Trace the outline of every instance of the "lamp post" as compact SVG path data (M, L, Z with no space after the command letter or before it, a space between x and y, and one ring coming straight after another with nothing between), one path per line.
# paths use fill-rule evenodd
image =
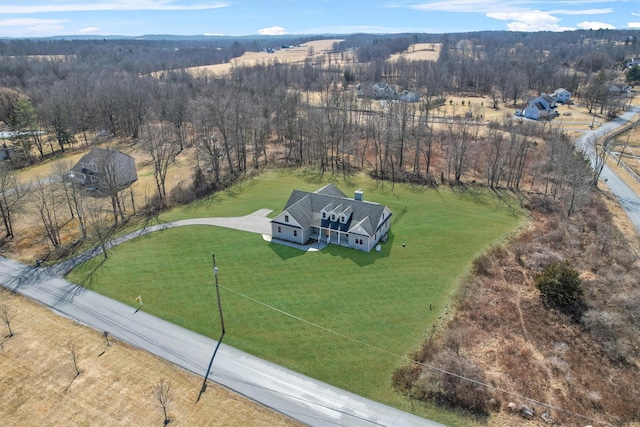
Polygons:
M213 269L215 280L215 284L217 300L222 332L209 363L197 401L199 401L202 394L206 389L206 382L210 372L212 365L213 361L225 335L225 328L220 295L218 277L218 269L216 263L215 254L212 254L213 265Z

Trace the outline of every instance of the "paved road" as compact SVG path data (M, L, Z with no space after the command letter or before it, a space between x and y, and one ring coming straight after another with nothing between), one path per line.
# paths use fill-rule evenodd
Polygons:
M606 165L605 165L600 177L606 184L618 200L621 205L639 234L640 234L640 196L625 183ZM585 132L576 142L576 147L582 150L589 155L593 165L593 151L588 142L593 138L600 135L604 135L610 132L634 119L635 115L640 112L640 108L636 107L632 107L618 118L604 124L595 130Z
M71 283L59 277L60 273L73 264L68 264L63 268L34 268L0 256L0 285L46 305L61 314L101 331L108 331L112 336L157 355L196 374L204 376L217 342L140 311L136 313L133 308ZM209 378L253 400L311 426L441 426L439 424L361 397L273 364L222 344L217 354ZM259 211L246 217L191 220L158 225L122 238L118 242L125 241L158 229L164 229L181 225L204 224L217 225L248 230L262 234L268 221L264 212ZM86 253L83 257L95 256L95 253ZM73 262L81 262L80 257Z

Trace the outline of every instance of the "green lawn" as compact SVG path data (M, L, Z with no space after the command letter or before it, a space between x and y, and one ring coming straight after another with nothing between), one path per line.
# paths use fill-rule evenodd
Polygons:
M436 190L401 185L380 187L362 175L349 182L333 182L349 196L357 188L363 188L365 199L385 204L398 215L406 206L407 211L391 229L390 237L381 252L365 253L331 245L322 251L308 253L263 241L260 235L207 226L180 227L141 237L111 250L105 263L100 257L77 268L69 276L70 280L133 306L137 295L142 295L146 311L217 340L220 332L213 282L211 253L215 253L218 266L227 334L224 342L240 349L358 394L408 410L408 403L392 392L390 382L392 372L431 330L434 323L443 312L459 279L468 269L473 259L489 245L499 240L520 224L523 214L501 202L491 192ZM284 205L292 189L314 190L327 183L316 176L292 173L270 172L220 195L162 215L164 221L194 217L244 215L261 208L274 209L274 216ZM341 334L335 335L238 295L243 295ZM429 414L449 424L457 423L441 414Z

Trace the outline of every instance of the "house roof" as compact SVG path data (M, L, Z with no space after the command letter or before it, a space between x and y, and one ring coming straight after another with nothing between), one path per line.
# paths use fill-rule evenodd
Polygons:
M134 182L138 179L134 158L126 154L114 150L98 148L93 148L87 153L72 167L70 176L86 185L87 183L86 178L90 176L89 182L93 185L111 188L125 188Z
M117 151L100 148L92 148L89 152L82 156L78 162L73 166L72 171L82 172L83 164L90 164L92 163L97 165L99 162L103 161L109 157L107 156L114 156L115 162L121 162L125 161L130 162L134 162L133 157L123 153Z
M352 199L347 196L331 183L315 192L309 192L294 190L286 204L284 210L303 228L314 226L334 229L346 232L374 236L383 217L386 207L376 203ZM339 214L344 212L348 217L345 225L337 221L322 220L321 211L326 208L330 211L335 211Z
M541 98L547 102L547 103L551 105L551 104L555 103L555 101L551 96L544 94L543 94L539 97Z

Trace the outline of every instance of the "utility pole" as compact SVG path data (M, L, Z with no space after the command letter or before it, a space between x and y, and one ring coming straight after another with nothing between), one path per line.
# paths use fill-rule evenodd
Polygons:
M218 277L218 269L216 263L215 254L212 253L213 266L213 270L215 279L215 286L221 326L222 332L214 351L206 372L201 389L196 402L200 400L201 395L203 394L206 389L206 384L212 365L213 361L225 335L225 328L220 295Z

